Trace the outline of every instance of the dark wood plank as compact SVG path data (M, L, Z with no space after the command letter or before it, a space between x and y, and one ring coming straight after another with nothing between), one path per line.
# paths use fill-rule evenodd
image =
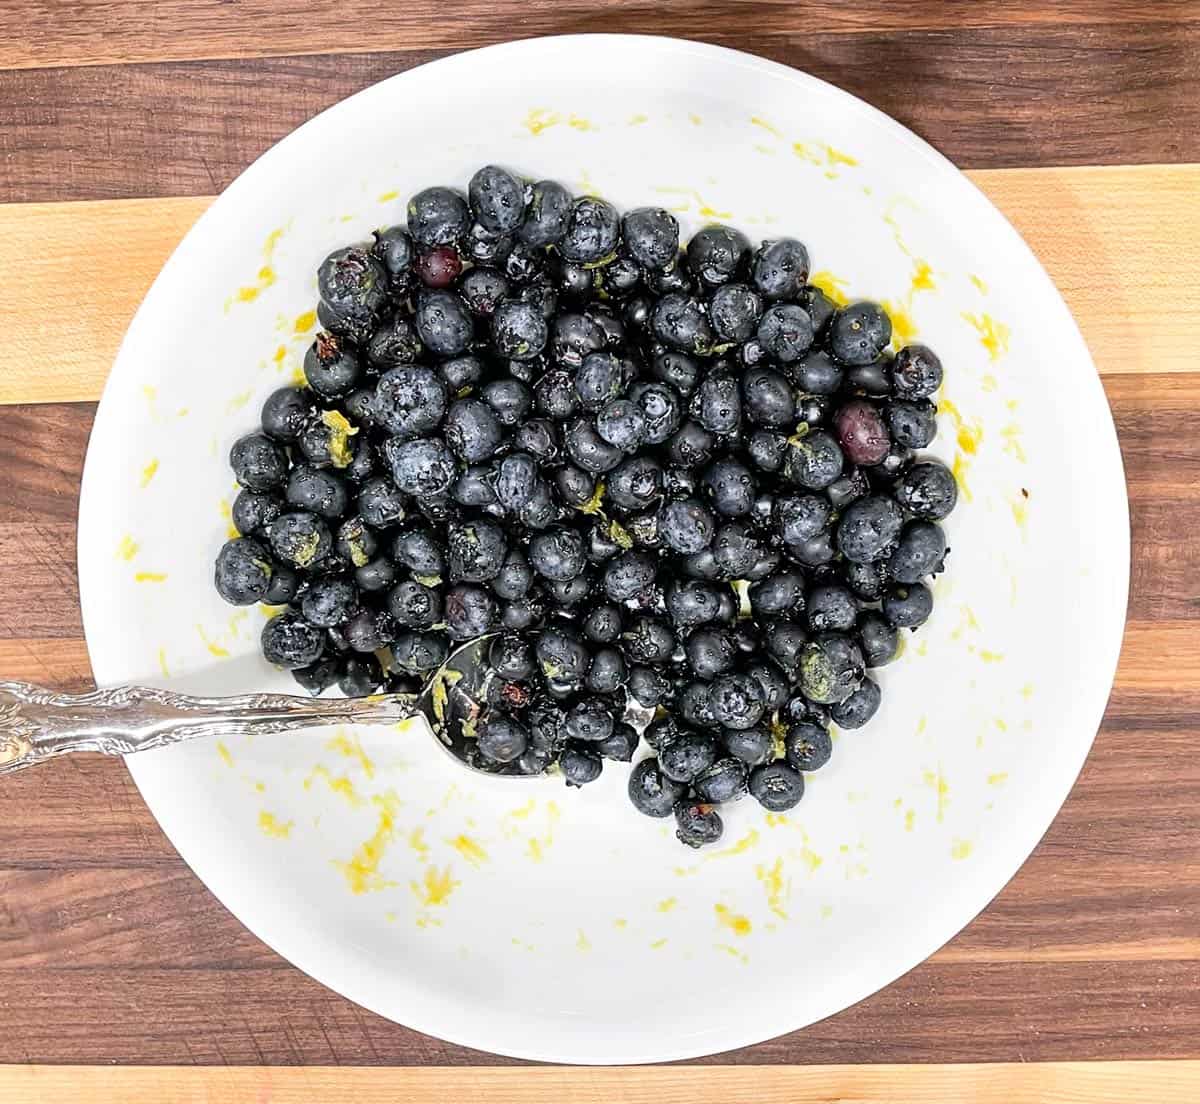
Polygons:
M1175 0L1067 0L1054 4L1029 0L997 6L962 0L931 4L921 0L862 0L854 5L826 4L801 13L788 0L740 0L727 6L725 27L713 26L710 12L693 0L667 0L651 5L642 0L565 0L525 3L517 21L506 7L471 0L448 3L414 0L400 7L381 0L343 0L337 6L337 49L347 53L425 49L467 49L506 39L584 31L693 35L698 27L731 44L740 39L739 27L751 27L762 36L787 35L796 31L798 19L806 18L826 33L1043 26L1068 23L1118 24L1183 21L1190 7ZM241 0L236 6L217 0L160 0L148 17L144 6L87 0L66 6L38 0L32 3L0 5L0 68L50 67L322 53L328 51L330 5L324 0L300 0L285 7L272 0Z
M773 32L723 30L693 8L662 21L658 7L645 7L626 27L721 41L790 64L841 85L910 125L964 167L1200 161L1200 23L1036 24L939 30L824 32L821 17L794 6L782 6ZM0 202L200 194L219 191L254 158L301 122L360 88L446 51L411 50L390 53L348 54L0 72L0 102L6 105L6 125L0 129ZM558 30L598 30L607 17L597 8L588 16L562 15Z
M457 1047L389 1023L332 994L296 970L282 965L231 970L109 969L4 970L5 1005L20 1013L6 1017L0 1055L5 1061L107 1063L115 1056L135 1064L265 1065L322 1064L508 1065L512 1060ZM1195 1049L1200 964L1191 960L1142 963L939 964L931 961L861 1004L812 1027L754 1047L704 1059L707 1064L938 1062L1188 1057Z

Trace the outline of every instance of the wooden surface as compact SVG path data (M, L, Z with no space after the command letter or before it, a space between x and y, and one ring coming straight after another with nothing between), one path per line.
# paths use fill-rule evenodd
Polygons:
M1200 1063L1145 1062L1141 1063L1063 1063L933 1066L896 1065L759 1068L751 1078L739 1067L632 1069L569 1069L553 1068L448 1070L435 1068L391 1070L317 1067L282 1069L144 1067L124 1068L29 1066L0 1074L0 1104L77 1104L81 1101L129 1104L194 1101L210 1104L344 1104L448 1104L471 1098L493 1104L612 1104L691 1104L710 1099L725 1104L881 1104L902 1101L918 1104L1121 1104L1133 1100L1165 1104L1195 1104L1194 1087L1200 1077Z
M689 1068L619 1073L538 1070L433 1040L365 1013L301 975L246 933L192 876L163 838L120 764L83 759L15 777L0 787L0 1063L81 1063L95 1068L0 1067L0 1101L458 1099L781 1100L1200 1100L1200 1064L1129 1061L1200 1058L1200 418L1200 4L919 2L835 4L532 0L517 7L468 2L137 0L0 1L0 328L8 354L0 362L0 673L69 687L87 684L74 566L75 498L95 400L120 334L165 255L215 194L256 155L312 113L375 80L439 55L511 36L602 30L676 34L743 48L831 79L909 124L966 168L1030 241L1071 304L1102 372L1127 464L1134 547L1129 629L1110 709L1079 783L1035 854L983 915L932 959L882 992L818 1026ZM195 1069L389 1064L472 1067L458 1070ZM805 1072L796 1063L853 1063Z

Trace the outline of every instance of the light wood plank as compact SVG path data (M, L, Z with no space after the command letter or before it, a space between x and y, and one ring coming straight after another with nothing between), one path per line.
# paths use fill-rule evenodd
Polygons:
M958 1104L969 1099L974 1104L1121 1104L1130 1098L1165 1104L1193 1104L1200 1092L1200 1061L1147 1061L1082 1063L820 1066L738 1066L592 1069L586 1068L263 1068L0 1066L0 1104L155 1104L188 1101L207 1104L309 1104L353 1100L358 1104L410 1104L477 1099L493 1104L610 1104L691 1104L698 1099L716 1099L731 1104L824 1104L850 1100L860 1104Z
M968 174L1018 227L1047 268L1071 306L1103 374L1186 372L1196 370L1195 350L1200 341L1200 207L1200 165L976 171ZM162 262L212 199L190 198L0 205L0 271L7 273L5 295L0 298L0 332L6 333L10 361L23 370L0 373L0 403L96 400L126 327ZM111 242L121 242L121 265L113 265Z

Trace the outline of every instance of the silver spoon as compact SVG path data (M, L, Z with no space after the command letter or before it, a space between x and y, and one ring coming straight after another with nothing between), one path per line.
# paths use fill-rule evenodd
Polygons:
M474 771L475 726L494 674L485 657L492 636L484 636L455 650L431 677L421 694L382 694L363 698L326 699L277 694L250 694L220 697L197 697L157 688L123 686L75 695L61 694L22 682L0 682L0 774L13 772L73 752L93 752L120 756L204 737L231 737L272 734L339 723L390 724L423 715L441 747L461 764ZM506 777L530 777L505 773Z

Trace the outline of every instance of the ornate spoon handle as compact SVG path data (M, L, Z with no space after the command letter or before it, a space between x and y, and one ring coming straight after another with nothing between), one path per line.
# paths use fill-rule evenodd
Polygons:
M59 694L25 683L0 681L0 775L78 750L123 755L207 736L264 735L334 723L394 723L419 713L417 695L386 695L355 699L315 699L279 694L253 694L225 697L194 697L156 688L121 687L73 695Z

